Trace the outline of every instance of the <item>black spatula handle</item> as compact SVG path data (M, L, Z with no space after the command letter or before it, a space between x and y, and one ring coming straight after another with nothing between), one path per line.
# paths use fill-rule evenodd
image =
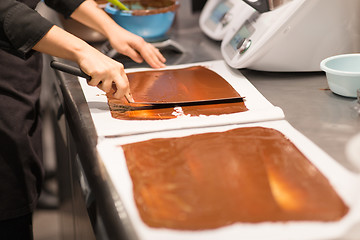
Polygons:
M71 74L77 76L82 77L88 80L91 80L91 76L90 76L83 72L80 68L76 67L63 63L53 60L52 62L51 60L50 66L55 69Z

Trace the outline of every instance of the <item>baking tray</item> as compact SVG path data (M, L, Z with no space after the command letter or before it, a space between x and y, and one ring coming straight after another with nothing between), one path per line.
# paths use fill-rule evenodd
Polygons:
M271 104L238 70L230 69L222 59L216 61L211 61L180 65L166 67L165 69L175 69L193 66L204 66L214 71L224 78L240 95L246 98L245 104L249 111L237 113L215 116L181 117L175 119L163 120L121 120L112 118L105 93L98 88L87 85L86 79L78 78L88 104L90 111L98 136L123 136L135 134L168 130L201 127L218 126L223 125L263 121L284 119L284 114L282 109ZM132 72L148 70L150 71L153 69L145 68L127 70L127 72Z
M193 240L204 239L208 240L217 239L270 239L279 240L284 239L288 240L293 239L335 239L345 235L353 225L359 222L360 218L360 175L349 171L340 165L327 154L294 128L285 120L265 122L191 129L176 130L141 134L118 138L100 138L97 148L105 169L126 209L130 220L134 228L140 239L149 240L155 239L162 240ZM159 138L181 137L196 134L211 132L220 132L241 127L253 127L258 126L276 129L285 135L319 170L330 182L339 195L349 207L349 211L347 215L339 221L333 222L327 222L289 221L285 223L273 223L267 222L255 224L236 223L232 225L211 230L193 231L184 231L165 229L151 228L144 224L139 215L133 197L132 184L126 164L122 149L119 145Z

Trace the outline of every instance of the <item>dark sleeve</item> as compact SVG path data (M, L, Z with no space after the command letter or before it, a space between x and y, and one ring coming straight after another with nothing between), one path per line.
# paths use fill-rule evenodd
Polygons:
M46 4L47 5L56 11L64 15L65 18L69 18L70 16L77 7L80 7L78 6L86 0L44 0L44 1Z
M48 32L53 25L34 10L30 8L26 5L15 0L0 0L0 48L12 54L24 58L31 56L33 46Z

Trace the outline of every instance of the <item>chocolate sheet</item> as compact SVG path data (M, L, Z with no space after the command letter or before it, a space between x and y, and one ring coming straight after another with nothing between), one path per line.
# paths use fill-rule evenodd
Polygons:
M355 174L347 170L328 155L303 135L291 126L287 121L282 120L280 121L271 121L258 123L202 128L167 131L145 134L140 134L119 138L107 138L100 141L97 148L112 183L122 202L128 216L136 232L141 240L184 240L182 239L193 240L205 239L209 240L228 239L239 239L256 240L260 239L277 240L295 240L300 239L304 240L325 239L341 239L352 226L360 220L360 179L359 174ZM161 138L178 138L190 136L196 134L222 132L243 127L261 127L274 129L284 134L311 163L329 182L339 196L349 208L349 212L343 217L336 221L291 220L285 221L267 221L255 223L239 222L221 227L204 230L179 230L168 228L151 227L144 223L140 215L134 199L133 183L130 176L123 151L121 146ZM124 218L124 212L122 211L122 215ZM256 188L252 191L256 192Z
M164 120L153 119L151 120L124 120L113 118L109 109L108 99L104 92L97 88L87 85L86 79L78 78L86 99L98 136L122 136L126 135L177 129L192 128L210 126L214 126L243 123L273 120L284 119L284 114L282 109L271 104L239 71L232 69L222 60L194 63L167 67L166 69L181 69L196 66L203 66L218 74L240 95L246 98L246 105L247 111L233 113L229 114L213 115L208 116L202 115L198 116L188 117L184 114L175 118ZM140 69L127 69L127 73L150 71L148 68L142 68ZM140 115L145 116L142 112ZM173 109L174 113L178 113Z
M127 74L129 81L131 90L135 102L167 102L190 101L237 97L241 95L223 78L215 72L203 66L193 66L188 68L161 70L154 70L131 73ZM127 103L123 100L118 100L113 98L111 92L107 96L112 116L117 119L128 120L143 120L166 119L176 118L178 112L174 112L174 108L147 110L142 110L122 112L113 110L113 105L126 105ZM216 115L227 114L248 111L243 101L238 103L218 104L199 106L182 107L181 114L190 116L209 115Z
M179 138L157 139L122 146L124 151L134 190L134 198L141 217L146 224L152 227L186 230L201 230L221 227L238 222L249 223L304 220L311 221L338 221L350 210L333 189L329 182L309 160L281 133L273 129L257 127L250 128L241 128L219 133L209 133Z

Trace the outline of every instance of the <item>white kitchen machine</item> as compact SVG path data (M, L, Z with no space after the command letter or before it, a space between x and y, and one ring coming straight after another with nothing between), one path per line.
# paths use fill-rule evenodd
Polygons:
M360 52L360 0L354 0L225 0L209 0L202 12L200 22L201 28L206 34L214 39L222 39L221 46L221 52L227 64L234 68L247 68L256 70L285 72L294 71L320 71L320 62L327 57L338 54Z
M215 40L221 41L225 35L230 26L233 21L245 20L249 18L253 15L257 15L258 11L251 7L242 0L208 0L205 5L201 13L199 23L202 30L207 36Z

